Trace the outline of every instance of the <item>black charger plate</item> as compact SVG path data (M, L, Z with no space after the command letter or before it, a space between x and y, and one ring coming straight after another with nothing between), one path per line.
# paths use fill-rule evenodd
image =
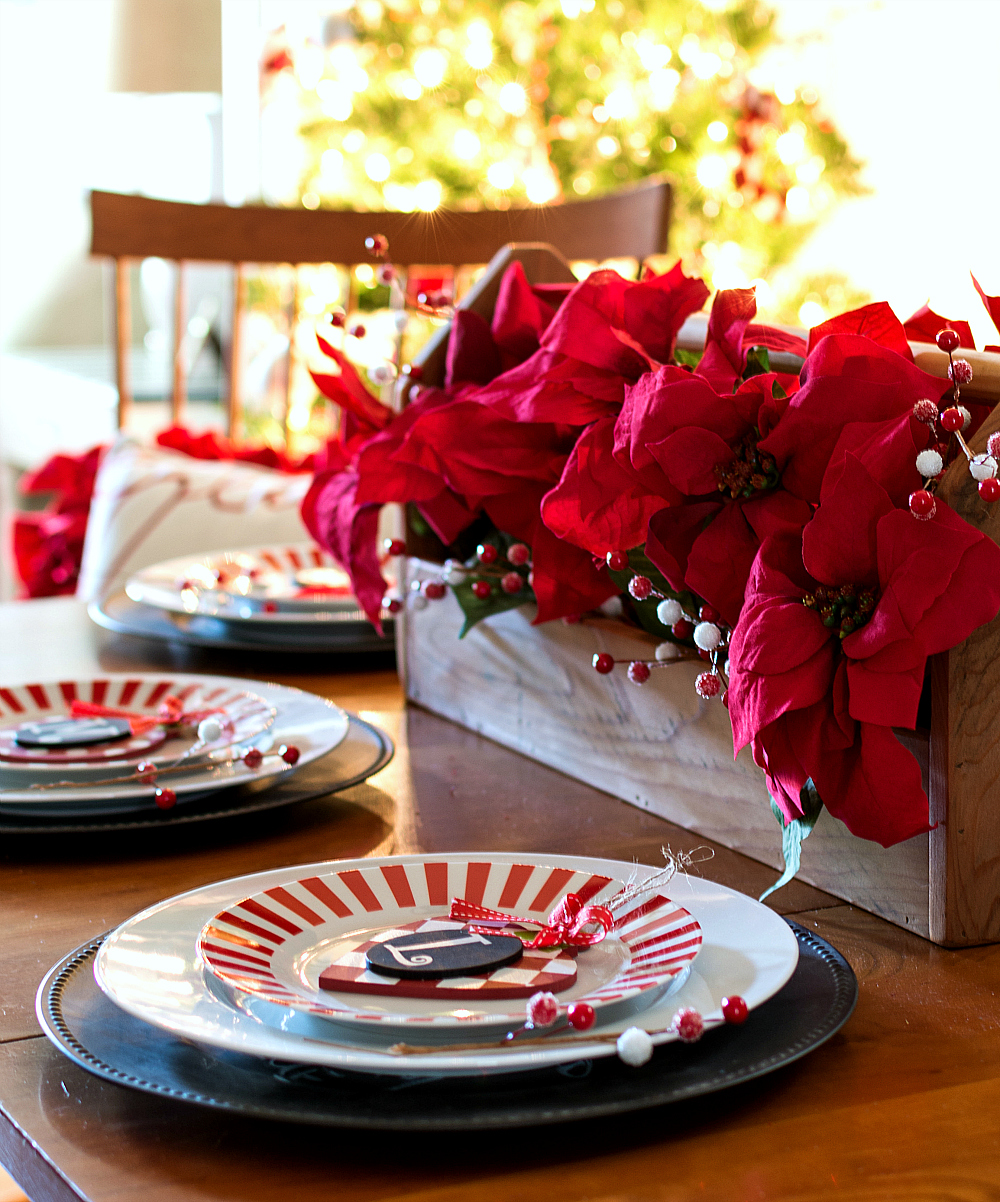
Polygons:
M55 835L137 831L247 815L315 799L360 783L386 766L394 755L394 744L384 731L350 713L349 738L326 755L291 774L215 791L192 801L180 801L172 810L160 811L151 803L145 808L133 810L111 809L106 814L62 817L53 813L35 816L7 813L0 806L0 835Z
M103 1079L149 1093L244 1116L326 1126L417 1131L470 1131L520 1127L613 1115L693 1098L758 1078L802 1057L829 1039L849 1018L857 999L857 981L848 963L831 945L796 923L788 922L799 942L799 962L791 979L773 998L752 1012L746 1024L712 1029L695 1045L672 1043L658 1048L649 1064L637 1069L625 1066L617 1057L579 1061L551 1069L518 1073L453 1076L402 1077L349 1072L198 1048L123 1012L101 992L93 976L93 962L105 936L81 947L52 969L39 987L36 1008L45 1033L72 1061Z
M311 654L335 654L343 652L390 652L394 645L393 621L383 622L384 637L379 636L368 621L334 621L312 624L281 623L251 624L203 615L177 614L134 601L122 590L88 606L88 614L95 623L110 631L171 642L227 650L244 650Z

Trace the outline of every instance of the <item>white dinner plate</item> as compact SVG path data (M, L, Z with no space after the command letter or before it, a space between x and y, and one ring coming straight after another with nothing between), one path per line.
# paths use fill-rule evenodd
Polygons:
M49 725L69 715L74 700L155 718L168 697L176 697L188 712L219 709L228 722L224 736L200 748L193 760L226 758L228 747L246 747L274 723L274 707L240 682L238 688L215 677L189 678L183 683L173 674L140 674L126 677L103 676L84 680L18 684L0 688L0 789L59 779L83 780L128 774L140 760L159 765L180 759L197 743L196 730L189 728L178 734L160 725L138 735L81 748L22 749L16 745L16 731L28 724Z
M523 863L526 857L517 853L483 853L446 856L404 856L329 862L279 869L224 881L171 898L131 918L108 937L95 962L95 976L102 989L127 1013L200 1044L275 1060L389 1074L454 1074L524 1070L615 1054L614 1042L600 1037L619 1032L636 1020L628 1015L570 1040L456 1050L449 1048L403 1056L388 1052L386 1035L333 1041L330 1022L301 1010L226 991L198 960L197 941L202 928L222 909L250 895L308 877L387 865L422 865L431 860L485 860L497 865ZM708 1023L721 1021L721 998L738 993L752 1009L773 996L792 975L799 955L795 936L778 915L744 895L701 878L679 874L669 884L669 894L696 918L704 935L699 957L682 987L642 1012L639 1020L659 1045L676 1037L666 1030L679 1007L694 1006ZM647 880L657 868L589 857L544 856L546 864L619 879Z
M274 684L236 678L177 674L170 679L182 690L189 683L203 685L207 682L237 690L250 690L276 711L272 725L250 742L266 754L259 768L250 769L239 759L194 767L189 771L162 776L158 783L175 791L179 801L236 784L268 779L301 768L331 751L345 738L350 723L347 714L331 702L304 691ZM152 800L155 784L127 783L111 785L73 783L72 787L55 789L0 788L0 809L13 813L31 814L48 813L68 814L106 813L115 802L120 802L123 809L135 808L137 800ZM283 745L295 745L301 754L294 767L271 753ZM109 676L111 682L135 677Z
M288 545L268 545L179 557L153 565L135 574L126 584L126 594L134 601L174 613L207 616L254 625L307 624L366 620L352 591L348 575L326 551L311 543Z
M685 978L701 946L701 927L686 909L659 892L637 899L613 900L625 890L626 880L557 866L529 855L514 863L440 855L412 863L384 863L303 876L277 887L268 887L214 914L199 936L198 951L207 968L228 987L261 1000L304 1010L340 1025L389 1031L411 1039L476 1038L483 1032L503 1033L523 1026L526 998L538 991L554 991L562 1003L587 1002L602 1022L653 1003L667 988ZM583 904L609 907L615 926L599 943L576 950L525 950L517 961L486 973L453 976L428 982L390 977L367 970L364 951L374 943L389 947L398 936L423 934L422 946L431 947L464 927L448 918L451 898L459 898L496 911L542 923L568 895L576 895ZM345 986L341 989L323 981L324 972Z

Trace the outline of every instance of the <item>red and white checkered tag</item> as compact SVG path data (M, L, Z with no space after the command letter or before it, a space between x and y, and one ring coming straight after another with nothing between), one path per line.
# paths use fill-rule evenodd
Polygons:
M423 980L394 978L367 969L365 954L374 944L405 935L424 932L463 929L463 923L433 919L414 922L379 933L375 938L363 938L340 945L337 959L320 974L319 983L324 990L391 996L459 1000L474 996L479 1001L528 997L540 990L559 992L575 983L577 972L576 959L564 951L539 950L525 951L519 961L484 974Z

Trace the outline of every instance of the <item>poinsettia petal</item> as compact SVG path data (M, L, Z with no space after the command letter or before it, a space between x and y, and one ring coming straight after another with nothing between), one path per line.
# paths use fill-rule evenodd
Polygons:
M691 548L701 532L705 523L713 518L722 508L721 502L711 501L680 505L675 508L661 510L650 518L646 540L646 554L675 591L683 591L685 587L685 576Z
M492 318L491 329L493 340L506 360L505 367L522 362L538 350L540 337L555 315L556 306L549 304L533 290L519 261L513 261L502 278Z
M673 485L683 494L699 496L717 491L718 483L715 468L729 463L733 457L733 450L715 431L694 426L683 426L659 443L647 444L647 450Z
M811 576L829 586L878 584L880 576L877 549L877 524L880 518L892 511L892 500L854 455L847 454L840 478L803 531L802 542L803 563Z
M801 792L809 778L809 773L804 767L793 742L789 737L787 719L783 717L772 723L753 740L752 747L755 763L764 770L769 794L782 812L787 823L802 816Z
M779 489L761 494L742 503L743 514L761 544L769 536L787 532L800 533L813 515L813 508L806 502Z
M959 334L961 347L975 350L975 343L971 328L967 322L943 318L935 313L925 304L902 324L907 338L912 341L933 343L938 332L947 327Z
M478 504L470 504L467 499L459 497L449 489L443 487L437 494L416 503L416 507L432 528L437 536L447 547L478 517Z
M808 342L799 336L784 330L764 324L751 323L746 327L743 337L743 349L744 353L754 346L763 346L770 350L794 354L804 358L808 348Z
M609 551L636 546L644 542L650 516L668 504L679 502L679 494L666 498L649 493L631 470L621 465L612 457L614 418L605 418L591 426L579 439L570 455L558 484L542 498L541 513L543 522L555 535L602 557Z
M710 521L694 541L689 552L685 577L686 586L702 597L717 609L728 624L733 625L737 622L744 600L745 588L760 545L742 513L742 506L736 501L724 505L715 518ZM668 522L671 511L665 511L664 523Z
M446 355L445 389L463 382L487 384L500 374L502 367L499 349L493 339L489 324L480 315L469 309L457 309L453 314Z
M902 324L886 302L875 302L832 318L812 328L809 333L808 354L812 353L822 340L832 335L843 334L860 335L912 361L913 356Z
M620 409L624 382L622 377L560 354L540 350L523 363L505 372L485 387L470 394L470 398L492 409L499 415L514 421L529 422L552 422L582 427Z
M540 344L543 349L558 352L605 370L613 371L631 380L636 380L645 368L645 361L614 336L613 328L624 328L624 296L629 287L636 287L613 271L599 270L587 277L571 292L542 336Z
M732 393L735 383L742 377L744 364L743 339L745 330L756 313L755 293L753 288L720 290L714 300L708 325L704 353L694 373L705 379L719 392Z
M850 692L849 710L852 717L859 721L913 729L916 725L917 714L925 676L926 659L911 642L900 649L906 651L917 661L907 668L901 664L898 655L882 657L885 653L861 660L848 660L847 669Z
M859 460L887 492L896 505L906 504L911 493L921 486L922 479L915 466L917 453L926 447L930 437L929 427L913 419L912 412L881 422L851 422L845 426L834 448L822 483L820 499L824 500L839 480L844 468L844 457L849 451Z
M709 289L700 278L685 276L680 259L668 272L660 275L651 275L628 289L623 296L623 323L625 331L638 342L647 354L665 364L672 356L677 335L687 316L701 309L710 295Z

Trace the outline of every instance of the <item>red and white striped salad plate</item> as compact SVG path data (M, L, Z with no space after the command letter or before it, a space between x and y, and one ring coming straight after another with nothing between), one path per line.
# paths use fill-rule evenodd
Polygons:
M345 572L325 550L311 543L289 545L265 545L175 558L144 568L128 580L125 591L131 600L174 613L217 617L225 620L272 625L278 623L308 624L335 621L365 621Z
M667 890L700 927L701 949L686 972L678 972L647 1008L647 994L617 1015L605 1005L592 1029L549 1041L544 1038L504 1043L497 1032L454 1025L440 1029L435 1039L433 1025L358 1021L338 1023L309 1012L307 1006L274 1003L218 979L199 950L204 932L223 913L247 914L249 923L260 918L238 908L247 898L267 897L266 908L275 907L274 889L297 895L302 881L322 880L352 912L352 930L377 928L389 913L448 912L436 898L470 892L469 865L490 865L483 902L498 901L505 891L500 881L529 874L514 911L523 918L555 869L566 875L558 889L580 888L597 876L611 882L648 881L658 870L654 867L586 857L487 852L466 854L377 857L287 867L220 882L166 900L127 921L106 939L94 964L97 983L114 1002L133 1016L197 1044L283 1062L397 1076L522 1071L615 1055L615 1036L634 1024L649 1030L656 1045L675 1041L671 1020L681 1007L695 1007L708 1024L721 1023L721 1002L726 995L740 994L751 1011L774 995L791 977L798 959L798 944L788 925L773 911L727 887L679 872ZM583 953L578 966L580 992L557 993L562 1003L612 983L592 978ZM446 887L430 896L426 866L446 866ZM404 879L421 906L399 906L391 887ZM366 884L383 910L368 910L349 884ZM401 1040L428 1046L401 1056L391 1048ZM295 910L291 925L315 930ZM533 913L545 917L548 898ZM310 902L305 904L319 917L322 912Z
M167 697L177 697L187 711L218 709L229 722L224 737L206 745L197 754L210 758L231 745L246 745L267 730L275 719L275 709L256 693L217 678L186 679L182 681L171 675L146 675L26 683L0 687L0 781L25 774L33 777L113 775L117 770L131 768L139 759L158 764L178 758L196 742L196 731L170 732L162 724L122 739L80 747L21 747L16 741L17 730L29 724L53 724L70 715L74 701L156 718Z
M558 990L561 1002L585 1001L594 1007L599 1020L649 1004L687 973L703 942L699 924L685 908L660 893L612 907L614 927L602 941L568 956L564 951L526 952L520 961L487 974L449 978L429 984L424 997L411 997L409 988L387 988L387 978L366 970L361 945L396 937L431 919L434 929L447 924L452 897L540 922L570 893L589 904L608 905L625 888L625 880L527 858L516 863L440 855L414 863L385 863L303 876L243 898L214 915L199 936L198 950L208 970L226 985L246 995L344 1024L373 1029L420 1029L454 1037L455 1030L509 1030L524 1023L525 997L536 989ZM349 984L345 990L321 988L320 976L331 971Z

